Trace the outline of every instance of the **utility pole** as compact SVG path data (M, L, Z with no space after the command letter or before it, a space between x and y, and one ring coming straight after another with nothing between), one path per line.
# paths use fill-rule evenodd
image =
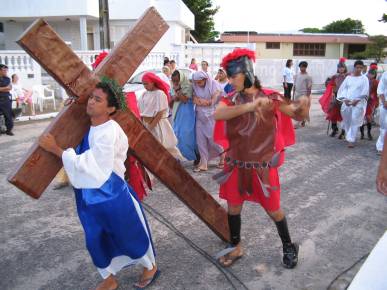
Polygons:
M360 34L361 32L361 27L358 23L353 30L352 28L353 33L356 34Z
M99 19L100 39L100 45L101 49L110 49L110 38L109 17L109 13L108 0L99 0Z

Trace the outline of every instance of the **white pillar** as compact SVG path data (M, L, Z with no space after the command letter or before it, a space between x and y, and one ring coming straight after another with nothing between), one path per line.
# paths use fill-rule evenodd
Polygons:
M87 39L87 21L85 16L81 16L80 19L80 34L81 46L81 50L88 50Z
M344 43L340 43L339 52L339 58L344 56Z

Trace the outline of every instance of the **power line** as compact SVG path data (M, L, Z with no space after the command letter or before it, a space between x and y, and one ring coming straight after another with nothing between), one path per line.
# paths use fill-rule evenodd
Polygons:
M230 276L236 280L244 289L249 290L249 289L231 270L221 267L218 263L213 257L187 237L172 224L161 214L151 206L145 203L142 203L143 208L154 218L161 223L171 230L175 234L180 237L193 249L200 254L210 262L224 275L231 286L236 290L240 289L235 285Z

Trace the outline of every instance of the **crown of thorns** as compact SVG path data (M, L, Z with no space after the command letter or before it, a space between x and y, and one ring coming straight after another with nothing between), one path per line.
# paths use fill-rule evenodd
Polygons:
M113 92L114 96L117 100L119 104L121 110L126 111L127 109L127 105L125 96L122 88L115 80L110 78L106 76L102 76L101 79L101 83L107 85L112 92Z

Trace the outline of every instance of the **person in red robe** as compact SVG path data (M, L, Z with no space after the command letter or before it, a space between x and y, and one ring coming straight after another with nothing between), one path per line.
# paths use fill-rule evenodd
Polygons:
M377 64L375 63L371 63L369 69L367 76L369 80L369 96L367 102L367 106L365 116L364 124L360 127L361 137L361 139L364 139L364 130L365 124L367 127L367 134L368 140L373 140L372 133L371 135L372 125L373 115L376 107L377 109L379 102L379 100L377 94L377 89L379 82L376 78L377 76Z
M145 183L149 189L152 189L150 179L144 167L133 155L129 147L128 153L128 157L125 163L125 165L128 169L125 174L125 177L130 186L134 189L140 201L142 201L147 194ZM140 120L140 115L138 107L137 102L136 96L134 92L127 92L125 95L127 107L131 110L134 115ZM108 52L103 51L96 57L95 62L91 65L94 71L102 61L108 56Z
M326 90L319 100L321 105L322 109L326 115L326 119L331 123L331 127L332 131L330 135L331 137L335 137L338 133L339 129L337 124L342 121L341 110L341 103L336 99L338 91L341 85L348 74L346 65L345 63L346 59L341 57L337 66L337 73L328 79L326 86ZM339 136L339 140L345 137L345 130L342 130Z
M285 100L280 93L267 89L263 89L253 71L254 52L247 49L236 49L223 59L222 66L226 71L235 91L227 96L222 98L215 112L214 116L218 123L217 130L214 135L214 140L225 147L226 157L224 170L213 177L220 185L219 197L227 201L231 245L217 255L221 265L227 267L243 255L240 233L241 225L241 211L245 201L260 203L269 216L275 223L283 245L283 265L287 268L294 268L298 261L298 245L291 240L285 215L280 205L280 183L278 173L278 167L282 165L285 157L284 148L295 143L295 133L292 125L291 118L301 121L309 117L310 99L304 95L296 101Z

